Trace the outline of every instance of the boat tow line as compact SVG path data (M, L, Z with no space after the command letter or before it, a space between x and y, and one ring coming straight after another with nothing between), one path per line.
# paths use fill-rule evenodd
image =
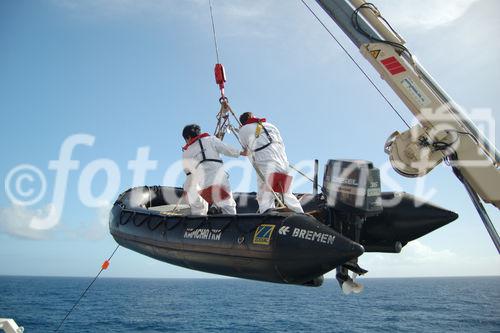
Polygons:
M67 313L57 328L54 332L58 332L59 331L66 320L76 307L100 275L101 273L109 267L111 258L112 258L120 246L118 244L108 259L103 262L100 270L89 285L87 287L77 300L73 305L72 307Z

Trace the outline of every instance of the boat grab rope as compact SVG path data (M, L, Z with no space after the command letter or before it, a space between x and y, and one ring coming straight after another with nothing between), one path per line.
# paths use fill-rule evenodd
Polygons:
M109 266L111 258L112 258L120 246L118 244L112 253L107 260L104 261L99 272L73 305L72 307L67 313L57 328L54 332L58 332L66 320L79 303L103 271L107 269Z

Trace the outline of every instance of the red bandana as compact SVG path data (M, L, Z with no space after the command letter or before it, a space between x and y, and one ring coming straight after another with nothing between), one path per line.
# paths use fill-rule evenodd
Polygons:
M191 145L198 140L202 138L210 136L210 134L206 133L204 133L190 139L189 140L186 145L181 148L184 150L185 150Z
M242 125L242 126L254 123L261 123L266 122L266 118L258 118L252 117L254 118L250 118L243 124Z

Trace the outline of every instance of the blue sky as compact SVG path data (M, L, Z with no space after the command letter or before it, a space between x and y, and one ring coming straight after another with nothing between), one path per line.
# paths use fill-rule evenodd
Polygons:
M1 146L0 178L5 179L11 170L21 164L30 164L41 170L46 177L47 193L37 205L25 207L15 207L4 190L0 190L0 274L33 275L92 275L116 245L105 225L108 206L88 208L78 199L79 180L86 166L98 159L112 160L120 172L119 186L108 202L132 185L132 173L127 167L129 161L135 159L138 148L149 147L150 159L158 161L157 169L148 173L146 184L161 184L165 171L180 158L181 131L184 124L196 122L211 132L215 125L215 115L218 110L218 91L213 78L214 52L207 1L43 0L42 1L0 1L0 74ZM370 160L380 167L388 161L382 147L389 134L405 127L299 1L273 1L213 0L221 58L226 67L228 79L226 92L236 113L250 111L267 118L281 129L291 163L317 158L323 163L330 158L358 158ZM498 124L500 104L498 100L500 45L494 36L500 31L499 2L492 0L421 1L411 0L393 2L385 0L375 2L389 20L408 42L408 46L440 84L467 110L489 109ZM424 197L433 190L431 201L458 213L459 220L407 246L400 255L366 254L359 261L373 276L500 275L500 259L464 190L445 166L441 165L425 178L423 189L416 180L402 178L390 169L383 177L383 186L387 191L395 181L398 189ZM63 140L74 134L86 134L96 138L92 146L76 146L72 158L80 163L77 170L70 171L61 219L56 227L44 232L35 232L25 229L32 216L46 216L54 193L55 171L48 169L49 161L57 160ZM122 248L115 257L107 276L180 277L202 277L207 275L156 261ZM335 25L313 4L318 13L409 121L413 118L395 95L369 66ZM93 192L97 197L105 188L106 176L98 172L92 183ZM491 216L498 228L498 210L489 208ZM309 191L310 185L306 183L296 190ZM237 169L230 177L234 183L239 174Z

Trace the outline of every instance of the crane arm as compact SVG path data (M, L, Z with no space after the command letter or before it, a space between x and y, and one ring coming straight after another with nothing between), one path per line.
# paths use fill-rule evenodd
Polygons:
M405 41L389 24L374 5L363 0L315 0L357 47L368 62L372 65L418 120L418 124L403 133L394 132L387 141L385 147L392 165L397 172L408 177L423 176L444 160L452 166L458 178L463 182L500 253L500 240L480 200L500 208L500 156L494 145L490 143L461 109L412 55L410 51L405 45Z

